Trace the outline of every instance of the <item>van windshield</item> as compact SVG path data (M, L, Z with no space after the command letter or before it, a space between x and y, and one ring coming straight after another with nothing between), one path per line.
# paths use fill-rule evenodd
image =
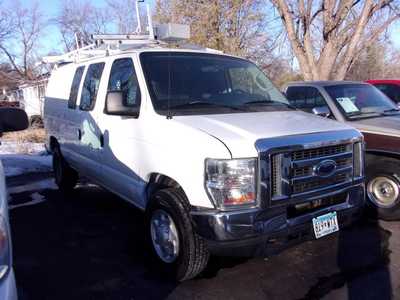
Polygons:
M286 99L258 67L250 62L242 59L219 55L196 53L172 52L147 52L141 54L140 58L144 71L154 108L159 114L184 115L222 113L247 112L281 110L291 109Z

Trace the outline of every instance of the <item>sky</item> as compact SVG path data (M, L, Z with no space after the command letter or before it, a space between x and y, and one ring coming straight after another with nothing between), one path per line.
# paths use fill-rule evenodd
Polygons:
M63 47L60 34L57 28L53 25L49 25L46 30L43 34L42 45L43 48L42 53L47 53L54 50L62 51ZM48 19L54 18L60 10L62 5L62 1L69 1L67 0L42 0L38 2L41 10L45 17ZM400 21L391 28L390 33L391 38L396 48L400 49ZM96 6L100 7L105 5L106 0L89 0ZM19 0L22 6L31 6L35 1L29 0ZM151 7L154 7L155 0L145 0L145 3L149 3ZM6 0L2 3L9 3L14 0Z
M58 29L55 25L50 24L43 33L43 37L41 43L42 50L41 53L48 53L51 51L63 51L64 46L61 41L61 36ZM62 3L69 0L40 0L35 1L31 0L19 0L19 1L23 7L27 7L32 6L35 2L39 3L40 10L43 14L45 19L50 19L55 18L58 14L62 7ZM89 0L94 6L99 7L105 6L107 0ZM153 8L155 4L155 0L145 0L145 4L146 3L150 4L150 7ZM14 0L6 0L5 3L9 3ZM145 10L143 3L141 9ZM133 15L132 18L136 18Z

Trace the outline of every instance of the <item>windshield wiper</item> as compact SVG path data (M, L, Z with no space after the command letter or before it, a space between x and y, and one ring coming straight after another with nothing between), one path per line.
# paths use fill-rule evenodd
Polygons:
M353 111L355 112L351 112L347 113L348 118L349 117L358 116L364 114L360 111Z
M374 111L368 112L363 112L359 111L355 112L347 113L347 117L353 118L351 117L365 118L378 117L382 116L382 113L378 112L372 112Z
M392 108L390 109L385 110L381 113L384 114L392 112L399 112L399 109L397 108Z
M293 109L297 109L297 108L288 103L280 102L282 101L266 100L262 100L260 101L253 101L245 102L244 105L251 105L255 104L255 105L259 104L264 105L277 104L284 105L288 107Z
M242 111L246 111L246 110L237 106L233 106L215 103L211 102L201 101L192 101L194 102L190 102L178 105L172 106L169 108L172 109L189 108L195 106L211 106L215 107L226 108L234 110Z

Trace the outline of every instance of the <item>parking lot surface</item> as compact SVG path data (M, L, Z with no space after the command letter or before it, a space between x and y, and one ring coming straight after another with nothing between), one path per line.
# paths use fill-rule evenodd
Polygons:
M179 284L166 280L148 263L148 252L144 244L144 233L143 216L141 212L117 197L93 185L83 183L70 195L65 195L57 191L48 173L7 178L11 193L10 206L10 218L13 237L14 263L20 299L257 299L387 299L400 297L400 222L377 222L369 220L362 221L351 228L342 230L337 234L312 242L307 242L268 258L212 258L209 267L199 278Z

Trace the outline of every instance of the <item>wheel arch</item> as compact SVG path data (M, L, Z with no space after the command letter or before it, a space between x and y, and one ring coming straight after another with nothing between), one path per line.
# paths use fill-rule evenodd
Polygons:
M389 158L393 159L400 160L400 153L392 152L388 151L376 150L367 150L366 153L366 163L368 163L368 161L377 157L384 158Z
M171 177L167 175L160 173L155 172L148 175L148 182L146 188L146 208L149 206L150 200L153 194L157 191L161 189L170 188L175 188L180 190L186 195L182 187L178 182L178 181Z

